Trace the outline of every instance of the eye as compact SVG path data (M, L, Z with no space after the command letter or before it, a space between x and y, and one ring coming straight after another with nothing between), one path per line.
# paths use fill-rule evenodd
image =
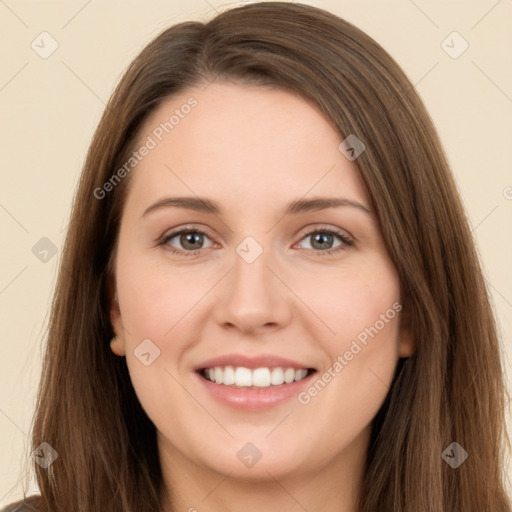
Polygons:
M187 229L182 229L166 235L159 241L159 245L165 245L171 252L176 253L183 254L187 256L198 254L203 247L202 246L205 237L209 239L208 234L204 231L198 228L191 228ZM174 239L176 239L183 249L177 248L169 243Z
M318 256L328 255L342 251L353 245L353 240L344 232L340 230L329 228L318 228L308 232L301 240L304 240L309 238L313 240L310 244L312 250L316 252ZM336 246L332 246L334 238L338 238L342 242Z
M212 244L208 247L203 246L205 239L211 240L207 232L199 228L193 227L186 227L167 234L158 241L158 245L165 246L166 249L173 253L179 254L187 257L199 254L203 248L211 248ZM353 240L343 231L331 228L322 227L310 231L304 235L301 241L313 237L308 250L312 250L316 255L321 256L343 251L354 244ZM333 247L332 245L335 238L337 238L342 242ZM180 247L177 247L171 243L175 238Z

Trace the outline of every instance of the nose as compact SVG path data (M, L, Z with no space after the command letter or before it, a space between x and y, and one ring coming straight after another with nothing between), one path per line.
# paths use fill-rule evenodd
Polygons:
M218 302L215 307L215 317L217 324L226 329L236 329L245 334L255 334L283 328L291 319L291 296L293 295L284 283L284 276L279 276L280 272L270 254L270 249L265 248L256 260L250 263L238 254L235 254L232 269L224 279L216 297Z

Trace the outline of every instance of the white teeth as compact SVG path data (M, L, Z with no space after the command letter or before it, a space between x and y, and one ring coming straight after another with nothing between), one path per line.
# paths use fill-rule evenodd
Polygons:
M306 369L300 369L295 371L295 381L299 381L306 377L308 370Z
M252 378L252 382L254 386L259 387L266 387L270 386L271 382L270 370L267 368L260 368L253 371Z
M281 385L284 383L290 383L304 379L308 373L308 369L299 369L278 367L270 369L264 367L253 370L243 367L225 366L227 367L219 367L209 368L205 370L203 375L209 380L218 384L230 386L234 385L238 387L252 387L265 388L274 385Z
M240 386L248 387L252 386L252 373L250 369L245 368L241 367L237 367L235 371L235 385ZM216 367L216 372L218 369L221 373L223 369Z
M232 366L228 366L224 368L223 379L223 384L227 385L231 385L235 384L235 371L233 367Z
M273 385L280 385L284 383L284 373L282 368L279 367L277 368L272 369L271 382Z
M286 383L290 383L294 381L295 375L295 370L292 368L287 368L284 373L284 379Z

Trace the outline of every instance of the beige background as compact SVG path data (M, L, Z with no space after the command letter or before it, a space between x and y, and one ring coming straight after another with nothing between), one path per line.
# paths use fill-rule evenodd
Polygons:
M0 507L22 496L22 489L19 485L21 462L27 455L29 430L40 371L43 334L74 189L90 139L105 104L126 66L143 46L169 25L189 19L205 20L232 3L201 0L187 1L30 1L0 0L0 107L1 111L0 218L2 244L0 274L0 454ZM512 345L512 170L512 69L510 53L512 46L512 4L511 0L449 1L406 0L386 1L320 1L306 2L332 11L369 33L398 61L418 90L437 126L458 183L479 248L503 336L504 360L510 384ZM44 60L30 46L42 31L50 33L60 46L51 56ZM449 57L440 43L455 30L469 43L469 48L456 59ZM33 254L32 247L44 236L56 246L57 254L44 263ZM461 48L460 42L448 40L453 52Z

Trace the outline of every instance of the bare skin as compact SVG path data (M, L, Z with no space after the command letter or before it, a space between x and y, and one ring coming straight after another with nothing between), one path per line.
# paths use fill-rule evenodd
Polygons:
M125 357L139 401L157 428L159 451L166 488L162 495L162 511L255 512L318 512L328 510L355 512L355 501L362 476L372 420L384 401L399 357L410 357L415 347L396 307L401 304L399 279L385 247L371 204L356 167L337 149L343 139L316 107L286 91L216 81L207 87L190 88L162 104L147 120L138 138L142 145L156 128L193 95L198 104L135 167L122 217L117 253L111 317L118 339L111 349ZM272 354L302 362L317 370L316 378L332 375L320 392L294 397L260 412L241 410L216 401L206 389L193 368L209 358L232 353L251 355ZM363 206L344 206L283 216L286 205L293 200L322 197L346 198ZM179 196L208 198L219 204L222 212L215 214L165 206L143 213L158 200ZM159 348L160 354L148 367L133 353L145 338ZM236 453L250 441L263 456L252 468L243 463ZM347 353L366 327L382 325L375 334L351 357ZM178 234L159 245L163 236L182 228L206 230L206 235L185 239ZM256 242L242 247L263 252L249 264L236 249L248 236ZM332 370L340 355L344 362L342 370ZM325 229L336 229L342 236L325 234Z

